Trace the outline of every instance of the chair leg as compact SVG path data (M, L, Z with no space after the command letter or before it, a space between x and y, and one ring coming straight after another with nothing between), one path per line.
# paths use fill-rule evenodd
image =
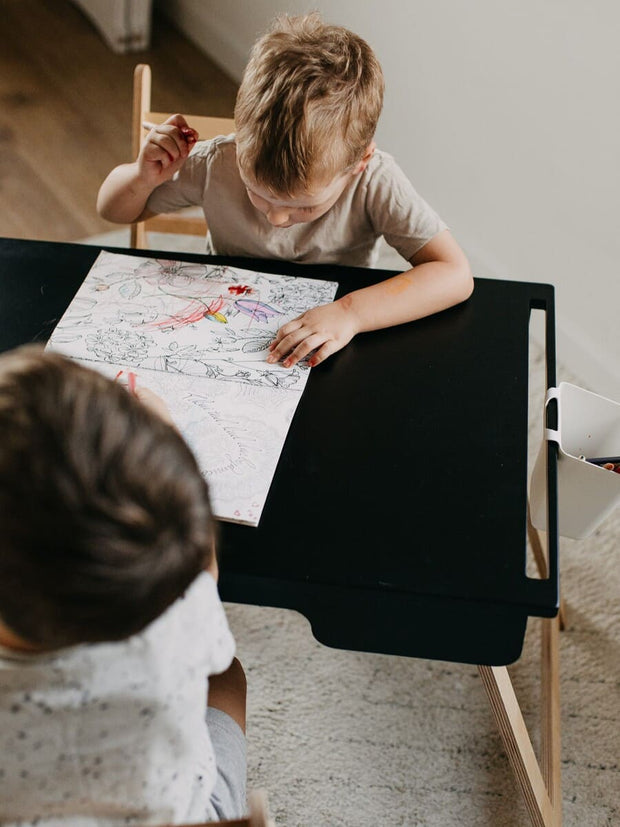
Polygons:
M144 222L130 224L130 247L136 249L144 249L147 247L146 240L146 231Z
M559 685L559 617L542 620L541 704L542 722L541 743L542 769L537 759L506 667L478 666L479 672L489 700L509 760L524 798L533 827L561 827L560 720Z

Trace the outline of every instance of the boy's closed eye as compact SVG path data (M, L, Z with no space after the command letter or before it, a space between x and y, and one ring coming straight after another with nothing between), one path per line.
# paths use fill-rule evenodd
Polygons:
M338 199L351 178L351 174L343 173L336 176L326 184L311 191L301 193L295 196L279 195L250 179L240 171L240 175L249 199L253 206L265 215L271 220L270 215L276 215L276 220L271 222L280 226L289 226L296 223L302 223L303 219L310 221L320 217L328 211ZM279 222L285 215L288 219L285 224Z

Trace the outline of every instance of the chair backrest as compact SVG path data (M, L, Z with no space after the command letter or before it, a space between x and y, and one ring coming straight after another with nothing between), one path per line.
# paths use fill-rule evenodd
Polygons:
M148 130L142 126L143 122L161 123L173 114L151 111L151 97L152 75L150 66L146 64L138 64L134 71L132 125L132 157L136 159ZM186 212L182 210L173 214L158 215L144 221L131 224L131 247L142 248L147 247L146 230L206 236L207 227L203 216L196 216L195 211ZM234 132L234 120L230 118L220 118L194 115L182 113L194 129L198 131L200 140L207 139Z

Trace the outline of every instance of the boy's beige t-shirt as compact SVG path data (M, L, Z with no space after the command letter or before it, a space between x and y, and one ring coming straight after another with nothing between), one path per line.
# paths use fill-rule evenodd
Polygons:
M155 213L171 212L184 207L199 205L203 208L209 229L207 252L223 255L253 257L311 263L325 263L371 267L376 264L381 236L407 260L447 225L416 191L390 154L376 150L364 171L354 177L330 210L314 221L283 228L273 227L264 215L251 204L237 168L234 134L198 143L176 177L157 188L150 196L146 206Z

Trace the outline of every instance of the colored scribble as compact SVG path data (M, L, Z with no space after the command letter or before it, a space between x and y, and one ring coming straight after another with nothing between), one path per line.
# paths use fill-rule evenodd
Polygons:
M150 328L162 330L175 330L179 328L199 322L206 315L204 303L198 300L193 300L186 306L180 310L162 319L156 321L148 322L143 326Z
M268 322L269 318L282 315L281 311L274 308L269 305L259 301L246 299L239 299L234 302L234 306L242 313L248 316L252 320L262 323Z
M219 312L224 307L224 299L221 297L208 304L206 310L203 315L207 319L221 323L227 324L227 318L223 314Z

